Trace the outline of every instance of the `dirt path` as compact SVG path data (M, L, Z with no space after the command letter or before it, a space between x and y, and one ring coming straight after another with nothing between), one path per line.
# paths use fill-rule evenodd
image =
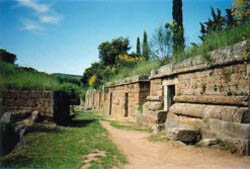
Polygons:
M149 134L144 132L130 131L115 128L111 127L109 123L102 121L101 123L109 132L111 136L111 140L122 150L127 157L129 164L125 165L124 168L129 169L163 169L170 168L168 169L183 168L195 168L204 169L202 168L212 169L217 168L215 169L228 168L232 169L241 168L250 168L250 157L240 157L221 150L205 148L200 148L189 146L184 146L180 144L173 142L161 143L157 143L149 142L147 138Z

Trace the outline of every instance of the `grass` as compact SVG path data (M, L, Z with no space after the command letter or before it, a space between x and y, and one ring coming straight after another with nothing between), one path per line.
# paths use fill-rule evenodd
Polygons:
M168 135L164 132L158 132L160 133L152 134L151 134L149 138L148 137L149 141L154 142L166 142L170 140L167 136Z
M30 90L37 89L42 90L63 91L67 93L71 96L78 98L83 97L86 91L86 89L74 83L68 82L60 82L58 78L54 77L51 76L45 73L39 72L31 68L25 68L16 66L16 65L0 63L0 90L12 89L23 90Z
M83 157L96 151L97 150L106 152L106 156L100 157L97 161L93 161L90 168L110 168L113 166L118 166L127 162L125 157L118 149L109 139L108 131L101 126L97 117L91 113L82 112L77 115L77 117L72 121L71 125L64 127L56 127L52 129L44 128L30 134L26 135L23 139L23 143L19 146L12 152L8 155L1 159L2 165L1 167L14 168L80 168L83 164Z
M60 86L59 82L55 79L44 73L41 73L36 71L23 69L13 65L0 63L0 79L1 79L0 83L0 87L2 88L6 88L25 89L48 89L57 90Z
M157 60L153 61L147 61L139 62L135 65L134 66L122 67L119 71L112 79L112 80L116 80L128 77L137 75L141 75L150 74L151 70L159 67L162 66L162 62L158 61L160 60Z

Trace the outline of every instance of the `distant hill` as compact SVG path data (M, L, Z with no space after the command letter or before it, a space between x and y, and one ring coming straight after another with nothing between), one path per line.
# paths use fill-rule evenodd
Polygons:
M77 80L81 81L79 80L83 77L79 75L64 74L62 73L54 73L52 74L51 75L51 76L63 78L68 79Z

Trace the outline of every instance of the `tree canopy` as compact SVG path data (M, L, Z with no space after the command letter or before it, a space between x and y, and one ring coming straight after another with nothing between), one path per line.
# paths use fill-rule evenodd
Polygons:
M129 42L130 43L128 38L124 38L120 37L116 39L113 39L111 42L107 41L102 43L98 46L99 52L99 57L104 64L107 65L112 65L116 64L117 60L117 56L124 54L127 54L131 47L129 46Z
M13 64L15 63L16 59L17 59L15 54L10 53L7 51L3 49L0 49L0 62L8 63Z

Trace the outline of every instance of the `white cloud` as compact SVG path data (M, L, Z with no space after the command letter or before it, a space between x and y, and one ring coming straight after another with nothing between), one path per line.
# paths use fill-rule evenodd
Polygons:
M38 17L40 17L40 21L41 23L50 24L57 24L61 21L62 17L60 16L45 15L41 16Z
M26 18L26 20L25 21L21 20L23 24L23 30L32 31L32 32L36 31L37 32L43 30L44 27L43 24L58 24L63 18L63 16L59 14L55 11L52 9L50 5L45 3L41 3L41 1L35 0L16 0L17 3L18 1L18 7L24 7L28 8L33 9L34 13L33 18L35 15L35 20L33 19L32 21Z
M28 22L23 22L23 28L24 30L33 31L34 32L35 31L39 31L43 30L43 28L37 24L36 23Z
M17 0L17 2L18 2L20 6L24 6L32 9L36 11L36 12L43 13L48 12L50 10L50 6L46 4L38 3L37 1L33 0Z

